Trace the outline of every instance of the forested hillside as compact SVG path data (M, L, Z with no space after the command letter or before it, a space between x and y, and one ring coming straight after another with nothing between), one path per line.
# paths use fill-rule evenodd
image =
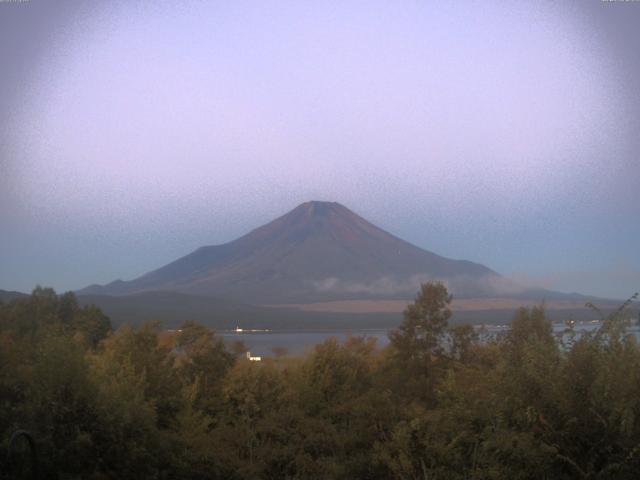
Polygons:
M37 443L41 478L81 479L387 479L515 479L636 478L640 467L640 348L634 336L625 333L626 305L605 320L599 332L558 342L542 308L521 309L514 314L510 333L481 343L473 327L448 325L450 296L440 283L424 284L414 303L406 308L402 324L390 334L391 346L381 350L368 338L352 338L342 345L330 339L305 357L274 356L257 363L247 361L241 344L229 350L211 329L186 321L179 332L164 332L158 322L112 330L108 318L96 307L79 307L73 294L56 295L53 290L37 288L32 295L0 305L0 461L4 462L11 433L21 428L31 432ZM28 463L17 454L9 464L1 463L2 475L14 475Z

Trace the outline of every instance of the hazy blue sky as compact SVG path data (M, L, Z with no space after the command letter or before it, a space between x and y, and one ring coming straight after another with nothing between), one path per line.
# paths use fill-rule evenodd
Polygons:
M310 199L338 201L378 225L415 244L445 256L474 260L530 285L623 298L640 287L640 2L564 1L342 1L328 2L216 1L55 1L0 2L0 288L28 291L38 282L62 290L137 276L204 245L227 242Z

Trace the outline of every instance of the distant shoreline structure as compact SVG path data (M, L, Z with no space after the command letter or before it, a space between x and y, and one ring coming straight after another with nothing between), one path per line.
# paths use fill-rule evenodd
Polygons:
M244 329L239 326L236 326L236 328L232 330L222 330L222 332L239 333L260 333L269 332L272 330L268 329Z

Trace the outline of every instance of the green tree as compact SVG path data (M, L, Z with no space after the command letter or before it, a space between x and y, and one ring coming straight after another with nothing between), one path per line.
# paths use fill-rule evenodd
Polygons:
M392 331L389 336L391 343L396 351L396 355L408 364L414 364L423 365L428 364L431 357L441 353L441 347L440 342L445 332L452 313L449 307L452 298L442 282L430 282L423 285L414 302L406 307L403 314L404 320L397 330Z
M170 427L173 423L182 403L182 386L174 366L175 360L172 344L164 344L160 341L161 327L159 322L151 321L137 327L124 325L103 341L101 355L107 357L108 363L132 369L137 378L143 378L145 399L154 403L156 410L158 425L161 429Z
M414 302L406 307L403 314L404 319L398 329L389 333L391 349L391 366L395 368L395 373L390 374L396 381L395 389L407 394L410 398L425 401L433 401L433 393L437 379L445 365L444 360L442 342L447 331L448 321L452 314L449 306L452 299L444 285L440 282L430 282L423 284Z
M110 320L96 305L89 305L76 310L73 316L72 323L73 330L84 340L89 347L95 348L101 340L105 339L112 329Z
M175 345L178 352L176 360L176 370L184 385L190 386L194 407L209 415L215 415L222 407L222 382L227 372L232 366L234 362L234 355L226 350L223 340L217 337L211 329L190 321L182 323Z

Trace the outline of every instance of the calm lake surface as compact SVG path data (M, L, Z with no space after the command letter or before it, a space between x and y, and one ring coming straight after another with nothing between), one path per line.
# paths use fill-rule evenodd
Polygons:
M312 349L315 345L323 342L329 338L334 337L340 342L344 342L349 336L363 336L376 338L377 347L385 347L389 342L388 335L389 329L356 329L352 330L310 331L258 331L254 332L246 331L240 333L233 331L220 331L216 333L229 345L236 341L243 341L252 355L263 356L272 356L274 347L285 347L290 355L300 355ZM573 326L577 336L584 332L592 331L600 327L600 323L580 323ZM509 326L498 326L493 325L484 327L484 334L494 336L508 331ZM560 336L566 329L565 324L553 324L554 332ZM640 329L635 326L627 330L632 333L640 340Z
M378 347L383 347L389 343L386 329L360 329L362 330L326 331L279 331L257 332L244 332L240 333L219 331L217 335L221 336L228 345L236 341L242 341L248 348L252 355L265 356L273 355L272 348L277 347L285 347L290 355L300 355L311 349L317 344L322 343L329 338L334 337L340 342L344 342L349 336L360 336L375 337Z

